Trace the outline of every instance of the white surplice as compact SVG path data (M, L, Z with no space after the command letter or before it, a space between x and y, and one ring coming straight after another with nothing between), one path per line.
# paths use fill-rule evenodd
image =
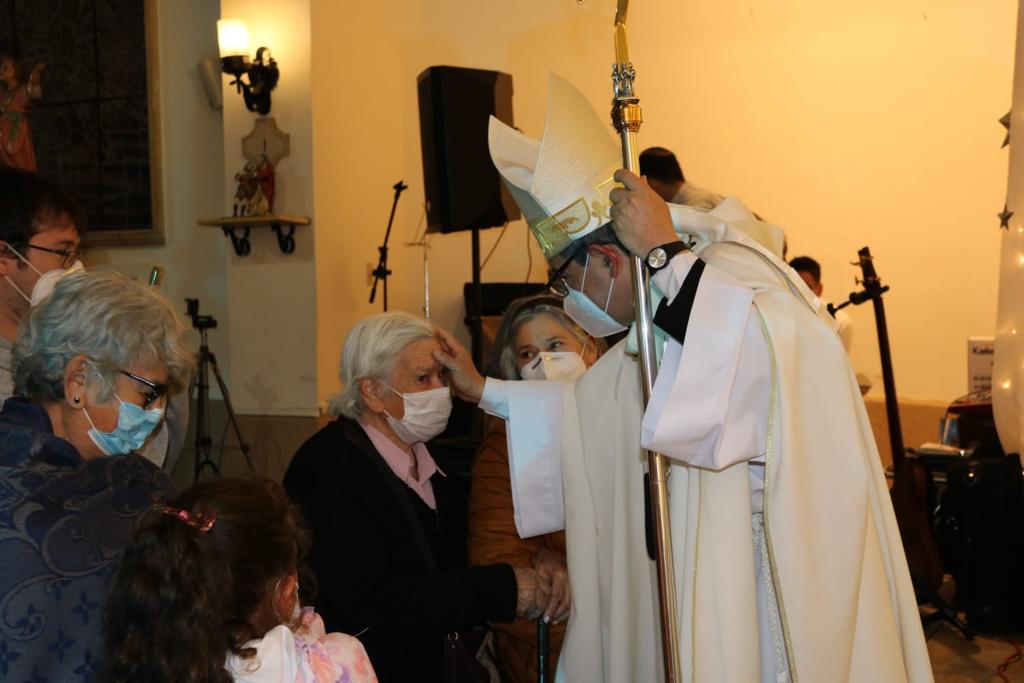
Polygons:
M577 382L487 382L481 408L507 418L517 526L524 537L565 528L573 605L558 674L564 681L662 681L654 567L645 550L643 487L644 459L640 444L670 456L670 504L684 678L688 681L932 681L915 598L879 459L859 390L832 321L796 273L743 233L761 226L739 201L730 198L710 212L671 206L676 229L697 241L691 253L680 254L653 279L654 284L671 302L698 255L707 264L695 298L684 345L668 340L648 411L642 411L637 367L624 342L611 349Z

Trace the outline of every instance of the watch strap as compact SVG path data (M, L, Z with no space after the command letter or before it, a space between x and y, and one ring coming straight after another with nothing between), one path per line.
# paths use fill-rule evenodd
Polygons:
M681 241L674 241L656 247L650 251L645 259L645 262L653 273L667 266L674 256L688 248L688 243ZM665 263L657 267L651 267L649 260L651 253L658 249L663 249L666 255Z

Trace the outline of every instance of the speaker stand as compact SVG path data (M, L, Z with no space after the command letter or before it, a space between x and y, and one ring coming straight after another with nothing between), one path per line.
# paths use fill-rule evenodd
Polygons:
M471 232L472 266L472 285L471 292L472 310L467 310L467 317L466 321L471 334L471 351L474 363L478 369L482 367L483 340L482 335L482 298L480 256L480 228L474 227Z

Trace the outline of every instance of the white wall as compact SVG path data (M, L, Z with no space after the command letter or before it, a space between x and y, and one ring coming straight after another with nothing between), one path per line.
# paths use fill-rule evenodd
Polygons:
M164 224L167 243L160 247L90 248L86 260L88 267L109 268L144 279L155 264L165 268L164 289L172 301L184 313L184 297L200 299L202 313L216 316L221 327L211 334L211 344L225 368L230 364L227 339L227 300L224 273L225 239L213 229L197 227L196 219L219 214L223 195L223 129L220 112L210 108L195 66L201 58L217 55L216 23L219 3L214 0L183 2L176 0L157 0L162 142Z
M787 230L791 256L808 253L823 263L827 297L841 298L853 288L855 250L869 244L882 279L892 287L887 303L898 389L904 398L949 400L965 391L964 338L994 331L998 224L1005 188L1006 156L997 119L1010 108L1015 5L1011 0L969 4L934 1L870 0L856 4L793 0L787 3L725 0L718 2L634 2L630 14L630 38L645 120L640 143L676 149L692 181L742 197L752 208ZM394 233L392 295L397 306L416 311L422 298L420 250L400 246L415 234L423 198L415 77L429 65L443 64L503 70L514 76L516 123L535 138L542 133L547 70L554 70L574 82L603 113L610 97L612 2L485 3L451 0L352 3L312 0L312 77L317 203L318 374L322 393L336 383L337 350L348 327L368 311L366 265L374 261L390 205L391 185L401 177L411 185L399 210ZM468 235L435 237L432 252L434 317L447 328L461 325L461 284L469 279ZM526 273L524 227L514 223L484 275L485 280L517 280ZM853 364L880 382L871 310L862 306L852 312L857 327ZM544 276L538 256L532 274L536 281ZM485 251L497 236L497 230L484 234Z
M230 387L235 408L239 414L313 416L319 412L316 379L316 303L313 230L301 226L295 235L296 251L289 255L282 254L269 227L252 230L252 255L240 258L229 248L225 263L230 310L230 351L232 359ZM246 20L250 36L250 51L254 54L259 46L269 46L281 72L279 84L273 92L271 113L281 130L291 135L290 155L281 160L276 169L275 213L308 216L313 212L313 135L310 114L310 17L308 0L221 0L221 17ZM223 184L227 188L220 208L224 215L231 215L231 200L236 184L233 177L246 163L241 151L241 139L250 133L257 115L246 110L241 96L227 86L229 77L224 75L224 97Z

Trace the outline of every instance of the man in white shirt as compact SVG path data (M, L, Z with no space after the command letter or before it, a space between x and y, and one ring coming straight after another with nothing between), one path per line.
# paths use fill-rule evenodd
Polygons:
M814 294L820 299L823 292L823 284L821 278L821 268L819 263L811 257L805 256L799 256L790 260L789 264L801 277ZM839 336L848 355L852 347L853 329L851 317L843 310L837 310L834 316Z
M687 180L674 153L664 147L651 147L644 150L639 156L640 172L647 180L651 188L667 202L711 210L724 199L723 195L695 185Z
M651 270L661 364L649 407L643 410L630 334L575 383L483 381L456 340L442 335L450 354L439 354L460 394L507 420L517 523L524 537L565 527L573 606L558 674L565 681L651 681L663 678L652 567L644 548L643 445L671 458L669 486L681 659L687 681L734 681L930 681L931 673L914 595L873 437L835 329L819 301L784 263L748 236L765 228L736 198L728 198L711 211L665 205L644 180L621 170L618 144L584 97L567 83L552 76L544 140L536 142L491 119L491 155L555 271L554 287L566 297L566 311L593 335L624 330L633 320L628 254L643 256Z

